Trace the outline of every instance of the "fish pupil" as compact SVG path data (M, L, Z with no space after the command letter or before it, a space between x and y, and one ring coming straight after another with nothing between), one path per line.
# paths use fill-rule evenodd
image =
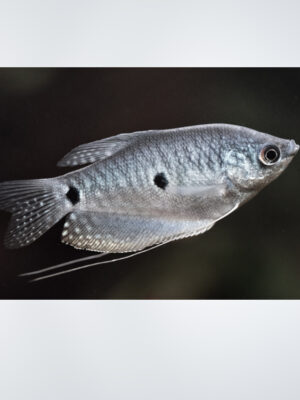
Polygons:
M164 190L168 184L169 183L164 173L159 173L154 177L154 181L155 185Z
M266 153L265 156L268 161L273 162L275 159L276 161L277 156L277 152L273 149L269 149Z
M78 189L72 186L70 186L68 191L66 195L67 197L73 205L76 205L80 200L80 195Z

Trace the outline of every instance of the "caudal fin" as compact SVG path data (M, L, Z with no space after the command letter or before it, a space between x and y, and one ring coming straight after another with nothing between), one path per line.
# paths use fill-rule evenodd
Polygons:
M66 188L60 184L59 179L39 179L35 180L11 181L0 183L0 209L13 213L10 222L4 241L6 247L11 248L17 248L29 245L41 236L65 215L70 211L70 204L67 202L65 194Z

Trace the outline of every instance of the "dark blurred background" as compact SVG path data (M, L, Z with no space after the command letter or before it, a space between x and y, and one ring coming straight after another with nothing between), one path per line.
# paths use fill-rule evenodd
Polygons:
M77 145L120 133L141 130L171 128L197 124L222 122L242 125L300 142L300 69L264 69L166 68L42 69L18 69L0 69L0 181L7 180L49 177L65 173L66 169L56 168L56 163L64 154ZM60 243L62 221L31 246L18 250L7 250L0 244L0 297L24 299L101 299L149 299L300 298L300 249L299 236L300 156L298 155L283 175L242 208L216 224L214 228L203 235L174 242L129 260L84 270L35 283L29 283L18 274L90 254ZM0 212L0 240L2 244L10 214Z

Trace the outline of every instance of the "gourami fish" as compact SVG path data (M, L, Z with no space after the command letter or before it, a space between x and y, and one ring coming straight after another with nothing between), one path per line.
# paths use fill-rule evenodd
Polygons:
M11 212L12 216L4 244L9 248L25 247L35 241L63 217L66 216L61 241L76 248L106 253L138 252L146 248L178 239L200 234L210 229L218 221L231 213L255 195L284 171L299 149L294 140L282 139L244 127L226 124L210 124L163 130L153 130L121 134L76 147L57 164L62 167L74 167L90 164L82 168L55 178L4 182L0 184L0 209ZM45 270L53 269L73 262L68 262ZM97 257L93 256L81 260Z

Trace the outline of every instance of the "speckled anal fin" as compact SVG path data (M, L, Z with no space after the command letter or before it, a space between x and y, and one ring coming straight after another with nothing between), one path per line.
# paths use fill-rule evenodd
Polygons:
M95 251L116 253L137 251L152 245L199 234L211 228L214 222L211 220L205 220L199 221L193 220L160 219L151 217L104 214L89 212L74 212L67 217L62 234L62 242L73 246L77 248Z

